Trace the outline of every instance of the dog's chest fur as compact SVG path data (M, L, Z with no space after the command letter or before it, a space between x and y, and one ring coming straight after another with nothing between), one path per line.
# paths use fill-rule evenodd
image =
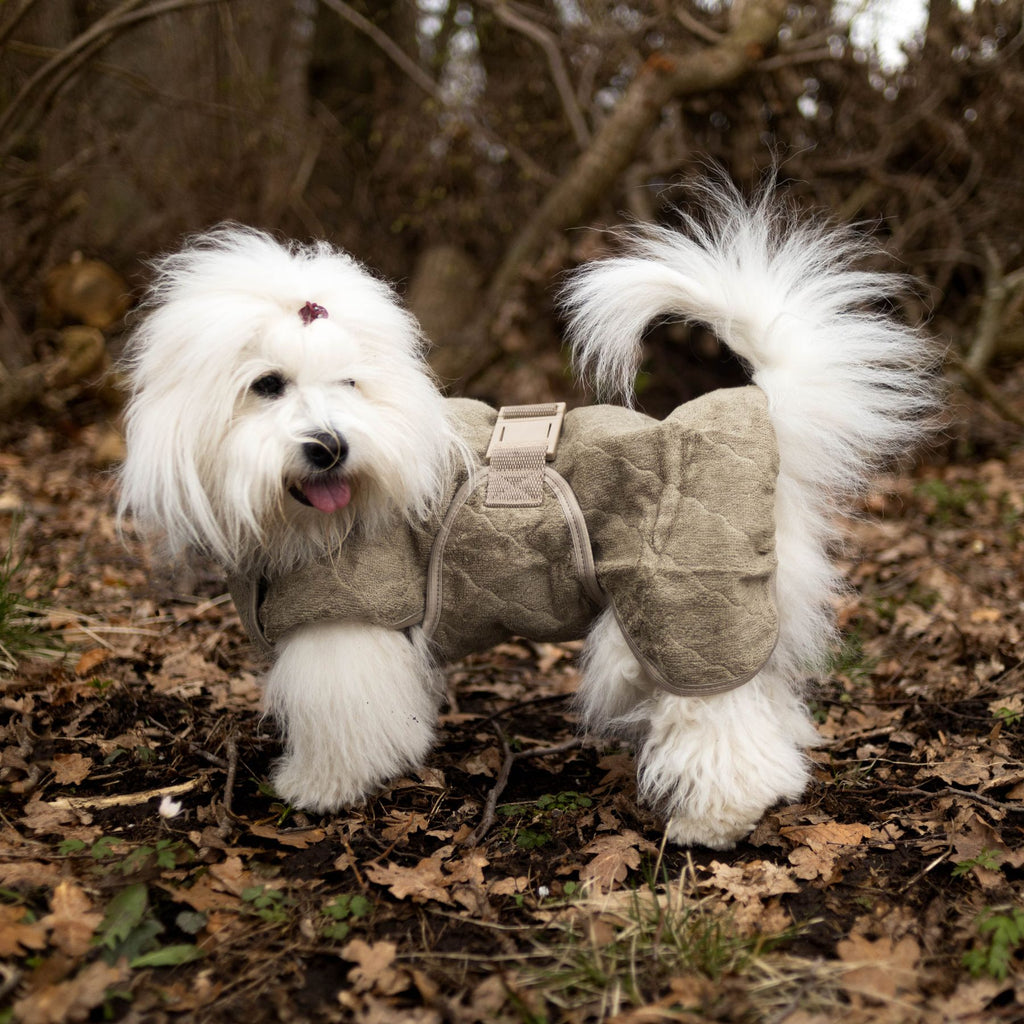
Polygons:
M772 592L775 557L774 493L779 461L763 393L755 387L718 391L681 406L662 422L616 406L590 406L568 412L554 459L545 467L540 505L524 508L488 507L485 453L497 413L483 403L449 399L452 416L478 465L455 482L431 521L400 526L376 540L354 533L337 553L278 578L235 577L229 582L245 626L254 640L271 647L303 624L328 619L360 621L395 629L422 627L446 662L517 635L544 642L580 638L602 606L610 604L631 649L657 683L673 693L693 695L721 692L745 683L765 664L776 642L778 623Z

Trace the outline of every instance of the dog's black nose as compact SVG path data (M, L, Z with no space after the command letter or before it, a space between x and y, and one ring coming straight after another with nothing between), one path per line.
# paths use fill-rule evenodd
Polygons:
M308 436L302 446L302 451L308 463L318 470L325 471L333 468L344 462L348 455L349 447L347 442L341 434L327 432L319 432Z

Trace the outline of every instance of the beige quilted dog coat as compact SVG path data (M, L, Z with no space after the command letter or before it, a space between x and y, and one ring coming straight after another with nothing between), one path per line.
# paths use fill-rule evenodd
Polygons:
M543 443L497 450L489 463L485 455L499 414L486 404L462 399L449 399L452 416L478 464L458 479L430 521L403 525L372 545L354 531L336 554L277 579L234 578L229 583L245 627L255 640L269 649L297 626L323 619L361 621L399 630L421 625L444 661L452 661L516 635L547 643L581 638L602 608L610 604L631 649L658 684L676 695L709 695L744 684L762 668L776 644L778 621L773 597L774 551L774 495L779 459L763 393L754 387L717 391L681 406L661 422L622 407L590 405L567 413L553 456ZM544 420L550 408L517 407ZM515 421L515 406L501 415Z

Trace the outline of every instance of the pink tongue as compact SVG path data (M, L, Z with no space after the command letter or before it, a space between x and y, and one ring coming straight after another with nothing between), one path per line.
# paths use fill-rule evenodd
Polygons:
M329 514L344 508L351 501L351 490L347 481L341 477L321 480L307 480L302 485L302 492L314 508L323 513Z

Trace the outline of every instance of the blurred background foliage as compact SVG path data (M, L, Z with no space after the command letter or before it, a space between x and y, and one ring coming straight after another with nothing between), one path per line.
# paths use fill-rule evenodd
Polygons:
M776 167L791 202L842 221L861 222L883 242L890 264L917 279L904 310L947 344L954 373L982 391L1024 352L1024 46L1023 0L379 0L9 0L0 6L0 371L0 411L12 411L66 380L82 350L58 331L87 325L99 364L117 347L128 292L137 296L146 281L145 257L176 246L183 235L229 218L300 238L326 237L396 281L435 343L434 364L451 388L508 403L567 393L554 298L562 272L608 245L605 229L628 219L659 220L688 199L684 183L717 163L747 192ZM655 412L735 375L710 338L671 328L652 342L644 402Z

